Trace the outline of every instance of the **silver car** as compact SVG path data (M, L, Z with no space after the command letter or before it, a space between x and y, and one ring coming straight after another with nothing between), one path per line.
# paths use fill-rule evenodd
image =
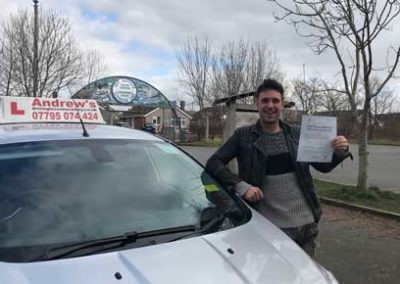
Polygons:
M21 284L30 283L50 284L57 283L140 283L144 284L193 283L308 283L337 283L332 274L315 262L281 231L267 220L248 207L237 197L220 186L207 174L199 163L171 143L146 132L113 126L87 124L84 136L81 124L50 123L36 124L20 124L0 125L0 275L2 284L15 283Z

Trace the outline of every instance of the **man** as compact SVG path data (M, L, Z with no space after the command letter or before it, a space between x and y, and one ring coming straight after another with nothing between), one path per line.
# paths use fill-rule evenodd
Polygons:
M284 105L284 90L280 83L271 79L267 79L258 87L255 97L259 118L256 124L239 128L235 132L210 158L207 163L206 168L217 180L225 186L233 188L236 193L247 201L258 211L281 229L304 249L310 256L314 256L318 231L317 225L321 215L321 207L315 191L309 165L322 172L329 172L350 155L348 151L348 140L343 136L337 136L332 142L334 153L331 163L305 163L296 161L300 132L300 128L284 123L280 118ZM233 174L226 166L233 158L237 159L239 171L238 175Z

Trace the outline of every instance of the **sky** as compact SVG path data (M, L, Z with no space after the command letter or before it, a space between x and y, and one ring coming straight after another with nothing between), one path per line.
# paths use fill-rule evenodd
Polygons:
M148 82L160 90L171 100L184 99L190 104L191 99L186 96L178 83L176 52L189 36L206 36L216 45L240 38L265 41L278 55L281 67L288 80L297 77L302 77L304 64L306 77L320 77L331 80L338 74L337 62L331 52L316 56L307 45L307 40L297 35L292 27L284 22L276 22L272 14L280 11L267 0L108 0L70 0L66 1L52 0L39 0L40 9L54 9L61 15L69 18L75 38L82 49L95 48L102 54L108 67L106 75L128 75ZM2 21L7 20L10 14L24 8L33 8L32 0L0 0L1 9L0 16ZM382 50L379 58L385 58L384 47L394 39L400 40L400 24L394 27L379 41L377 51ZM392 82L391 87L400 92L400 78Z

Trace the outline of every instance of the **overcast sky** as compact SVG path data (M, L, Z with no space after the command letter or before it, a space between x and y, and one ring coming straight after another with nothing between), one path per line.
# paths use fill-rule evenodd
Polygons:
M39 4L42 9L54 9L70 19L76 39L82 48L97 48L103 55L108 66L108 75L127 75L147 81L159 89L170 99L184 97L177 84L176 61L176 51L188 36L205 35L217 45L232 39L243 38L253 40L262 40L268 43L271 48L275 49L280 59L281 68L287 79L302 76L304 63L307 77L315 76L329 78L338 72L336 60L331 54L315 55L306 44L306 40L295 33L292 27L283 22L276 23L273 18L274 6L266 0L103 0L69 0L65 1L55 0L39 0ZM11 14L22 8L33 7L32 0L0 0L1 9L0 15L3 22ZM378 43L383 46L391 40L400 38L400 25L398 25ZM400 80L396 80L393 85L400 85Z

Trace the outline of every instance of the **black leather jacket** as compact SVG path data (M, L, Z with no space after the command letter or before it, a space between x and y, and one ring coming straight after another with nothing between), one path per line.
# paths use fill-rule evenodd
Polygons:
M256 124L239 128L234 133L209 159L206 165L206 170L219 182L225 187L232 188L243 180L252 185L261 188L265 175L268 160L268 156L265 150L265 146L260 138L262 134L259 120ZM311 165L317 170L324 173L329 172L351 154L348 153L343 156L333 155L331 163L308 163L296 161L300 132L299 127L293 126L280 121L280 125L282 129L290 155L295 166L296 174L300 187L314 215L315 222L319 221L322 212L320 202L316 194L309 166ZM232 173L226 165L236 157L238 164L238 175ZM257 203L250 204L253 208L257 209Z

